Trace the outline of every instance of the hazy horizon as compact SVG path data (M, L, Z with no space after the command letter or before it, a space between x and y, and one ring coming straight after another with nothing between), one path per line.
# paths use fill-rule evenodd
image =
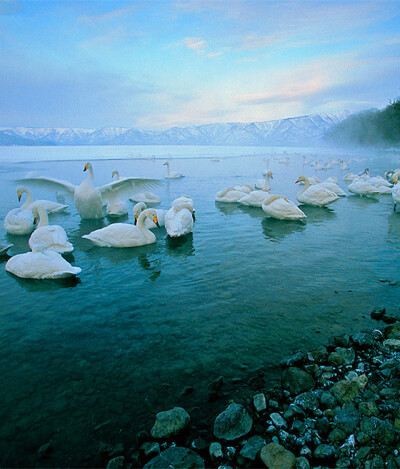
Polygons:
M54 0L42 1L0 0L0 55L3 65L0 81L0 127L65 128L99 129L107 127L134 128L153 130L233 122L262 122L322 113L334 114L346 110L353 112L374 108L383 108L399 94L398 69L400 54L400 3L392 0L369 1L302 1L232 0L76 1Z

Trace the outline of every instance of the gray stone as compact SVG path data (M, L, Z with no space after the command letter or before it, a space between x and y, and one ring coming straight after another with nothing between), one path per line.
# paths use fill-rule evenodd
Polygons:
M400 351L400 339L386 339L383 343L384 346L392 350L396 351Z
M286 428L287 427L287 423L286 422L279 413L272 413L270 416L271 419L274 426L280 429L282 428Z
M375 341L371 333L369 332L361 332L354 334L351 338L353 342L354 346L360 349L366 349L370 348L375 345Z
M328 352L325 346L321 346L307 353L307 358L311 361L318 363L325 361L328 355Z
M118 456L118 457L111 459L108 463L106 467L108 469L118 469L123 468L125 464L125 460L124 456Z
M204 460L192 450L182 447L170 447L159 455L149 461L144 467L144 469L164 469L172 467L182 469L204 469L205 467Z
M146 458L150 457L150 456L154 457L156 455L160 454L160 444L157 442L144 442L140 447L140 449L143 453Z
M216 442L212 442L214 443L211 443L209 449L209 454L213 460L224 457L223 456L222 447L220 443Z
M304 371L298 368L294 367L289 368L284 370L282 374L282 387L290 392L295 395L299 394L303 392L308 391L314 388L315 382L312 376Z
M295 404L299 405L302 409L308 411L306 410L312 411L318 408L318 400L312 392L304 392L296 397L295 400Z
M376 429L374 433L374 436L376 441L385 445L390 446L395 442L397 436L396 431L390 422L385 420L380 423Z
M337 445L341 443L345 440L347 436L346 432L345 432L339 428L334 428L329 434L328 438L333 444Z
M239 463L243 464L247 462L253 462L256 458L261 449L265 444L265 440L260 436L257 435L250 438L248 440L245 444L241 450L239 454L238 461Z
M257 412L261 412L267 408L266 401L266 399L264 393L260 393L253 396L253 403L254 407Z
M337 404L337 400L336 399L330 392L324 391L321 396L320 400L321 404L321 407L325 409L333 409L335 408Z
M376 404L372 401L367 401L369 402L360 402L359 407L359 411L364 415L368 417L374 416L378 416L379 412L379 411Z
M296 464L295 468L298 469L311 469L311 467L309 461L303 456L301 456L296 459Z
M347 401L352 400L357 396L358 396L360 392L360 388L358 384L355 380L347 381L349 380L341 380L334 384L330 390L330 391L340 404Z
M331 458L334 454L336 449L332 446L324 444L319 444L314 451L314 456L316 459L320 459L325 460Z
M360 420L360 414L356 408L349 406L351 407L345 407L338 411L335 416L334 420L336 427L341 429L349 435L349 434L353 433L357 426Z
M168 411L160 412L156 415L156 421L153 427L150 432L152 437L156 439L161 439L168 438L175 435L179 434L188 424L190 420L190 417L186 410L180 407L176 407Z
M400 322L396 323L386 327L384 330L384 334L387 339L400 339Z
M348 348L336 347L335 351L343 360L343 364L346 365L353 364L355 360L355 352L353 348Z
M217 416L214 425L214 434L216 438L227 440L235 440L245 435L250 432L253 422L243 405L235 403L231 403L227 409Z
M260 453L260 457L265 466L269 469L294 469L296 464L296 459L293 453L285 449L284 447L277 443L270 443L262 448Z

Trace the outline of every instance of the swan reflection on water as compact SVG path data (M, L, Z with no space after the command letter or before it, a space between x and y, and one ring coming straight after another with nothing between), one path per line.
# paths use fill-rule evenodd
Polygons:
M167 236L165 242L166 240L166 251L167 255L174 257L185 257L194 256L195 250L193 243L193 233L191 232L186 235L178 237L173 237Z
M388 220L388 234L392 236L388 236L389 239L394 238L397 242L400 238L400 213L397 213L393 212L389 215Z
M60 289L69 288L73 288L82 283L81 279L77 276L70 277L59 279L32 279L20 278L8 272L6 273L11 277L22 287L27 291L36 293L39 292L47 292L56 291Z
M267 217L262 220L262 229L265 237L274 242L282 241L286 237L295 233L295 232L299 232L304 231L306 227L306 222L299 220L280 220L273 218Z
M231 215L240 212L243 206L235 202L236 203L231 203L215 202L215 205L217 209L221 212L226 215Z
M307 205L300 205L300 207L308 217L304 221L307 223L314 223L318 224L326 222L328 220L334 220L337 216L335 212L334 208L326 207L318 207Z

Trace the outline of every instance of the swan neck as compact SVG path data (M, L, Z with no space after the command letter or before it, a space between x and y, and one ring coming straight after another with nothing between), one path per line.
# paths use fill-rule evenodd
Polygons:
M264 202L263 205L267 206L276 200L281 198L281 196L276 194L275 194L268 197L267 198Z
M21 207L21 210L27 209L29 206L33 201L33 197L32 193L29 189L25 188L21 188L20 192L22 193L26 193L27 194L27 198Z
M144 237L148 240L152 240L154 236L154 235L145 225L145 220L149 217L147 211L142 211L138 218L137 225L137 226L141 231Z
M39 218L39 220L38 227L48 226L48 217L47 212L43 207L39 206L37 206L36 208Z

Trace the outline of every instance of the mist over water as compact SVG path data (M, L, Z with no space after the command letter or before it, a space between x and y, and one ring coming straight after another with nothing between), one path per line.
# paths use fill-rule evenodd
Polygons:
M302 159L328 161L330 157L348 159L352 173L369 167L373 176L400 165L398 152L352 153L323 149L288 149L248 147L56 147L36 148L0 147L0 218L18 205L14 180L34 171L42 175L64 179L77 184L84 178L83 161L92 161L97 186L110 181L114 168L123 176L156 177L165 182L155 192L163 202L156 208L168 208L174 198L187 194L195 200L196 222L192 234L180 240L169 240L164 229L155 231L157 242L153 245L129 249L97 248L81 236L111 222L80 219L72 202L67 213L51 217L51 223L63 225L76 250L65 258L82 269L79 282L41 282L18 279L0 269L1 322L0 331L1 418L0 450L2 466L91 466L104 464L98 450L100 443L123 443L128 451L140 430L150 430L157 412L179 405L189 411L193 424L211 427L217 412L225 407L228 399L251 396L259 389L251 377L262 371L271 385L277 380L279 359L299 349L307 350L338 334L376 326L368 314L377 305L394 312L399 302L400 213L394 212L391 196L373 198L345 197L326 208L302 207L308 218L302 222L287 222L267 218L261 209L214 202L215 193L227 186L256 182L268 165L273 174L272 191L295 201L299 187L293 182L301 175L338 176L340 186L346 190L342 172L337 165L326 171L315 171ZM208 399L210 382L223 374L227 398L210 403ZM12 255L28 250L27 237L9 236L1 229L1 241L13 242ZM186 175L180 180L164 180L167 156L173 169ZM38 461L37 450L50 440L54 446L47 459ZM56 193L34 190L35 197L56 200ZM185 386L194 386L194 392L182 396ZM132 212L122 221L133 222Z

